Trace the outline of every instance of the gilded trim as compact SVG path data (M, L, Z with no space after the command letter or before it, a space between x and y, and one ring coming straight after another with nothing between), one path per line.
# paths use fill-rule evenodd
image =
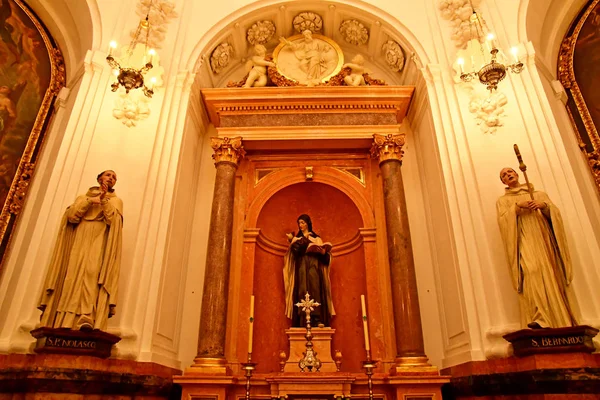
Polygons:
M570 99L576 106L578 115L573 115L572 110L568 106L566 107L576 135L580 148L586 157L589 167L597 186L598 191L600 191L600 137L598 130L594 123L590 112L586 104L575 75L574 66L574 54L577 41L580 33L589 16L598 5L600 0L592 0L580 15L574 21L571 29L563 40L559 51L558 66L558 78L568 94ZM581 132L575 122L579 116L586 132ZM588 137L593 149L589 149L585 142L584 138Z
M49 85L46 91L15 174L0 215L0 270L1 270L14 228L18 222L18 217L24 206L27 194L35 169L36 163L44 138L47 128L47 123L51 116L51 110L53 103L61 88L65 86L66 74L63 56L44 26L37 17L22 0L12 0L29 18L39 33L47 50L51 68L51 76Z

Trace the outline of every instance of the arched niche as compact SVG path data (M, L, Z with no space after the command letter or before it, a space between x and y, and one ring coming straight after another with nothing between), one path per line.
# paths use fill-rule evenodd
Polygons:
M354 350L363 347L362 326L355 321L360 321L360 295L366 293L366 277L364 251L359 229L363 227L361 214L355 203L343 192L335 187L320 182L300 182L288 185L274 193L261 208L256 225L260 232L255 251L253 290L256 299L255 312L256 316L255 329L257 333L254 343L255 350L253 355L259 364L260 372L277 372L279 368L277 349L286 351L289 347L284 330L290 327L290 320L284 317L285 304L282 274L284 249L288 246L284 233L298 228L295 223L298 216L306 213L311 217L314 231L324 239L334 244L333 259L330 268L333 302L339 310L332 321L332 328L337 329L332 346L344 355L344 367L346 371L359 370L362 353Z

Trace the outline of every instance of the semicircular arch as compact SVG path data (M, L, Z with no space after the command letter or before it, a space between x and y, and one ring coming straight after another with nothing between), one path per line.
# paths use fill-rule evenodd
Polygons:
M418 38L408 27L397 18L373 4L360 0L338 0L327 3L334 9L343 7L350 12L371 20L392 39L396 40L405 50L406 59L412 58L411 55L423 65L430 63L431 58ZM260 19L268 9L293 5L294 2L284 2L280 0L270 0L266 1L257 1L235 10L215 24L199 39L188 55L184 55L182 59L187 60L185 64L187 69L199 72L201 64L209 62L208 55L217 42L227 36L223 33L232 27L244 26L244 21L255 16ZM310 4L303 2L304 8L311 9ZM278 29L276 35L281 34Z
M334 187L350 198L357 208L361 216L363 223L363 227L371 228L375 226L375 222L373 210L365 195L364 187L354 178L349 174L331 167L316 167L315 169L318 173L313 182L325 184ZM275 194L286 187L299 183L307 182L302 168L291 168L276 171L266 176L259 184L261 186L260 191L248 208L246 220L246 228L256 228L261 211L269 199Z

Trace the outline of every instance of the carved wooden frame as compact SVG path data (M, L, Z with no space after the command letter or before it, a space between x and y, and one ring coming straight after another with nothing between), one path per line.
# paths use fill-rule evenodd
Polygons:
M568 95L571 106L567 103L566 108L572 123L581 150L586 157L590 169L595 181L598 191L600 191L600 136L598 130L593 121L575 76L574 67L574 58L575 46L581 31L590 14L598 4L600 0L593 0L586 6L575 20L561 44L558 61L558 76L560 81Z
M12 0L28 17L36 28L42 39L50 60L51 72L50 82L44 96L35 121L30 133L10 188L0 214L0 273L9 244L20 214L24 206L25 199L35 170L36 164L51 115L50 111L54 101L61 88L65 86L66 74L64 60L61 52L45 27L29 7L21 0Z

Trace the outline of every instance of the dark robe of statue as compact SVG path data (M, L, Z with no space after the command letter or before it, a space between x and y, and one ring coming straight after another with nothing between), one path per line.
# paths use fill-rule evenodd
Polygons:
M299 231L295 236L289 233L290 245L284 259L284 277L286 300L286 316L291 319L293 327L306 327L305 314L300 308L294 305L304 299L307 292L310 294L310 298L321 304L311 312L311 325L316 327L319 323L330 327L331 317L335 315L331 294L331 286L329 271L332 260L331 254L327 252L320 253L307 251L308 245L313 244L322 245L323 241L312 229L312 223L308 215L304 214L298 218Z

